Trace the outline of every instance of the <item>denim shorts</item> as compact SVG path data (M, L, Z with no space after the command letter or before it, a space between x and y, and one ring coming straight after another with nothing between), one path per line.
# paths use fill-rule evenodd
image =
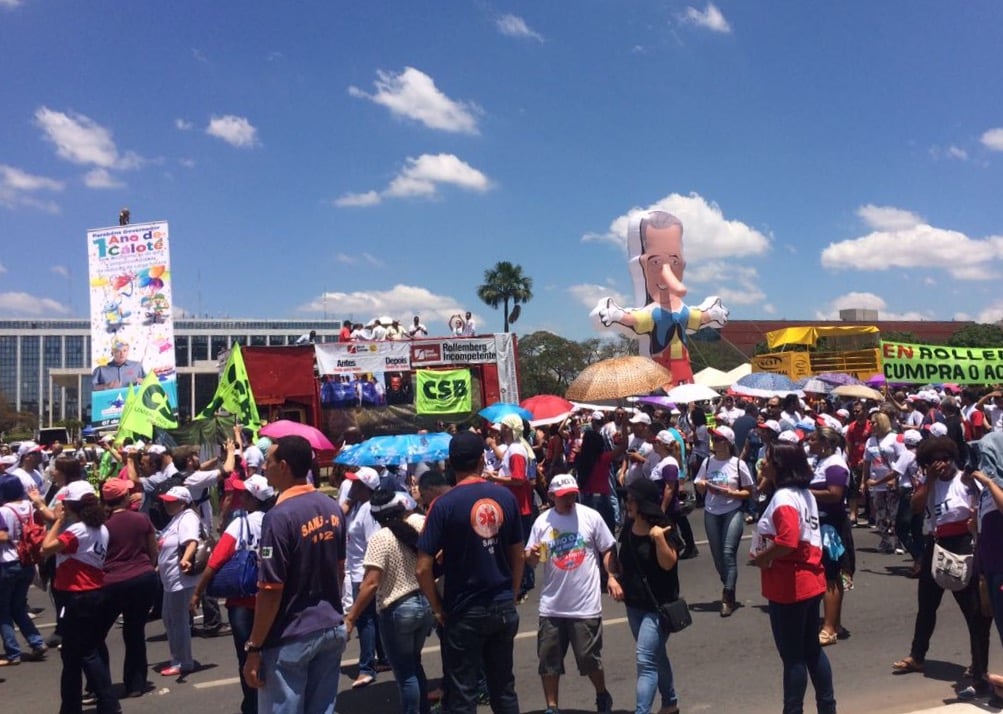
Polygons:
M564 675L563 662L570 644L580 674L586 676L602 669L601 653L602 649L602 617L590 618L570 618L541 616L539 620L538 639L539 675Z

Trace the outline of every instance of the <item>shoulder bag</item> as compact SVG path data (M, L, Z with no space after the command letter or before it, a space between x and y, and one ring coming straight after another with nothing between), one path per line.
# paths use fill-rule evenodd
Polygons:
M692 624L692 618L686 601L681 597L667 603L660 603L651 589L644 571L637 554L630 541L637 536L628 530L628 537L627 544L645 588L647 594L659 617L660 622L667 632L672 633L680 632Z
M247 516L241 516L239 541L237 547L231 558L227 560L213 576L206 589L206 594L212 597L223 598L243 598L255 595L258 590L258 560L256 551L249 547L245 535L245 528L247 524Z

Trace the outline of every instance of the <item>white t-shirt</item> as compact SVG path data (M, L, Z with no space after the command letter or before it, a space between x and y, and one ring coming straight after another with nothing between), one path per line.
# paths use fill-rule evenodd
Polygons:
M962 481L963 472L959 472L949 481L943 481L939 479L932 480L930 484L930 493L925 508L924 533L933 533L936 528L952 523L964 522L973 515L977 506L975 493Z
M41 489L43 485L43 479L40 471L36 469L30 472L21 467L18 467L8 471L8 475L16 475L23 485L26 492L33 488Z
M754 482L746 464L737 457L731 457L726 461L719 460L712 455L703 462L695 479L694 483L706 483L734 490L744 490L753 486ZM705 498L705 512L715 515L725 515L741 507L742 499L734 498L708 488Z
M532 525L526 546L528 551L538 544L544 544L547 557L544 563L544 584L540 596L540 615L545 617L588 618L600 617L602 610L600 579L600 558L603 553L615 547L615 539L598 512L580 504L576 504L571 512L563 516L552 508L541 514Z
M9 502L0 507L0 530L5 530L8 534L8 540L0 543L0 563L18 562L17 543L21 540L23 528L22 524L33 516L32 504L26 500L20 500L16 502Z
M207 498L207 490L217 483L220 473L219 469L204 471L195 471L185 478L184 486L188 488L193 500L197 505L198 513L207 532L212 533L214 529L211 499ZM197 503L204 498L203 502Z
M348 524L346 534L346 579L354 583L361 583L364 578L364 559L369 540L380 528L371 513L371 504L367 501L354 508L348 515Z
M198 541L200 534L199 514L187 507L175 515L159 535L158 571L165 591L175 592L197 585L201 575L185 575L180 570L179 547L191 541Z
M245 466L248 471L248 475L252 475L260 471L264 463L265 459L263 452L255 445L250 445L244 448L242 456L244 460Z
M919 486L922 482L922 474L916 461L916 455L915 451L905 448L893 466L893 470L898 474L898 487L901 489L911 489L915 486Z
M625 485L628 486L635 481L646 476L646 472L647 460L653 449L652 445L645 439L641 437L632 436L628 444L628 452L635 451L645 458L645 462L640 462L630 461L625 478Z
M239 550L242 536L248 549L257 551L261 536L262 524L265 513L257 510L242 517L233 517L223 533L232 536Z
M717 414L717 419L722 422L728 425L733 425L736 419L744 415L745 411L734 406L730 409L722 407Z
M679 481L679 463L672 455L660 458L650 473L649 478L653 481L657 481L664 482L663 469L670 466L676 469L677 475L674 481Z
M866 443L864 453L864 461L870 463L870 479L876 480L886 477L892 470L905 448L903 444L898 441L898 434L890 432L879 440L876 436L869 437ZM869 487L872 492L884 492L895 486L893 481L887 481L878 485Z
M476 325L475 320L471 317L464 322L463 329L463 336L474 336L476 333Z
M1002 409L994 404L988 404L984 409L989 428L993 431L1003 431L1003 409Z
M920 411L913 409L907 415L899 417L899 422L902 426L904 430L909 429L919 429L922 424L924 415Z

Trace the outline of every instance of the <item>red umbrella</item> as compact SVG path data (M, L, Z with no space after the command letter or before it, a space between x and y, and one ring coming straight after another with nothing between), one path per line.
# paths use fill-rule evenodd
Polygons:
M556 395L542 394L528 398L520 403L521 407L531 412L533 416L532 421L547 420L562 417L575 409L574 405L566 399Z
M277 420L266 425L260 429L259 434L274 439L285 436L294 435L304 437L316 451L334 451L336 448L328 438L318 429L309 425L289 420Z

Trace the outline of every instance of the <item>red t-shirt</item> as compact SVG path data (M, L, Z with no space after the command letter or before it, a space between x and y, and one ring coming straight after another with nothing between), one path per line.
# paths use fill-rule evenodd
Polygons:
M613 452L603 452L597 460L584 486L583 492L591 494L611 495L610 469L613 458Z
M846 460L849 467L854 468L860 464L863 458L865 445L871 433L871 423L869 420L862 423L854 419L848 426L846 433Z
M825 575L822 563L822 541L816 501L807 489L780 488L775 493L758 524L753 548L756 553L772 541L776 544L795 549L791 553L774 559L770 567L761 569L761 584L763 597L771 601L784 604L800 602L822 594L826 589Z

